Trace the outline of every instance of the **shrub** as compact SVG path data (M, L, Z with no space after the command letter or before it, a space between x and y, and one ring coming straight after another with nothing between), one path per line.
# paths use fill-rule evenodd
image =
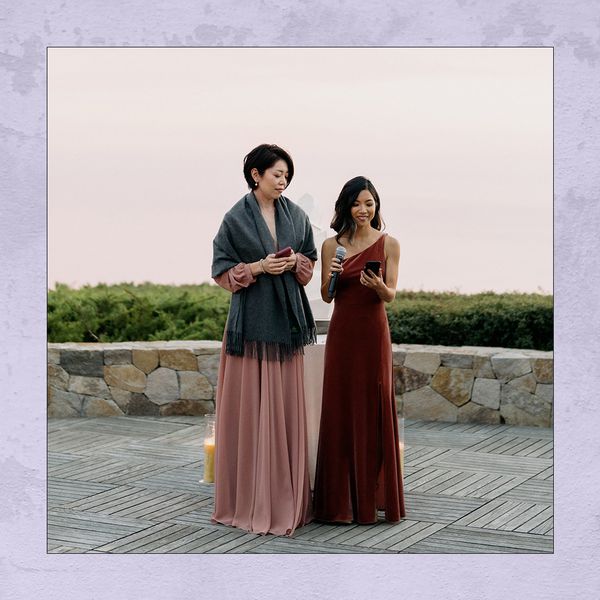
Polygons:
M86 286L76 290L61 284L48 294L48 338L50 342L104 342L190 339L221 340L228 312L230 294L218 286L209 284L174 286L145 283L140 285L129 284ZM400 291L394 302L386 306L393 343L448 345L490 346L552 350L553 322L552 296L536 294L497 294L490 292L472 295L445 293Z
M490 292L471 295L462 295L451 293L399 292L394 302L387 307L392 341L398 343L459 346L483 346L551 350L553 346L553 309L552 296L536 294L497 294Z

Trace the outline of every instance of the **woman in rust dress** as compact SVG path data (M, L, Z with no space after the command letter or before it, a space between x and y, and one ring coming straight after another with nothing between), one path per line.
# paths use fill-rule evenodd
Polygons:
M244 160L244 176L251 190L228 211L214 240L212 274L217 283L233 293L221 353L216 398L215 504L213 520L259 534L291 535L296 528L309 521L312 515L307 456L307 438L303 380L303 346L316 341L316 328L304 289L311 277L317 254L308 217L299 207L282 195L293 176L293 163L290 155L278 146L263 144L251 151ZM277 252L287 248L288 254L278 258Z
M393 381L391 339L384 305L395 298L400 250L398 242L388 234L381 234L380 199L372 183L364 177L355 177L344 185L335 206L335 215L331 225L338 235L325 241L322 248L322 282L321 293L324 301L331 302L328 291L331 274L338 272L334 310L327 334L322 408L314 494L315 519L323 521L366 524L378 522L377 510L383 510L387 521L396 522L405 516L403 489L400 468L398 428ZM375 273L364 270L367 261L380 261L381 269ZM337 245L346 248L346 257L342 266L335 256Z

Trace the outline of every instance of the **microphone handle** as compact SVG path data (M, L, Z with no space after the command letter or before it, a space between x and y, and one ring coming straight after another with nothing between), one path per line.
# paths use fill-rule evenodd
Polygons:
M337 283L337 279L339 275L339 273L338 272L334 272L331 277L329 284L328 291L328 297L331 298L333 297Z

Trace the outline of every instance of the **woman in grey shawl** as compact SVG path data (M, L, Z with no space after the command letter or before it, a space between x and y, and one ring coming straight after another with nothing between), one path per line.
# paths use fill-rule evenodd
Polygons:
M281 194L293 178L294 166L289 154L276 145L261 144L244 158L244 176L251 190L228 211L213 242L212 276L219 285L233 293L224 338L218 379L216 401L215 507L213 520L260 534L291 535L296 528L310 521L312 512L307 459L307 439L303 381L303 346L316 340L315 325L304 289L311 278L317 254L308 217L299 207ZM276 256L282 249L287 256Z

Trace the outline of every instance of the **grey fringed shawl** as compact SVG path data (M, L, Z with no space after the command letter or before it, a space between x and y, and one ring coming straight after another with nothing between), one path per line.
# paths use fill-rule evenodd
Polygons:
M316 327L304 288L289 270L280 275L260 274L256 282L232 295L226 330L226 354L282 361L304 351L302 346L316 342ZM235 204L226 214L213 243L212 277L216 277L240 263L252 263L277 250L254 194L250 192ZM296 253L301 253L312 260L317 260L311 225L304 211L282 195L276 201L275 223L279 248L291 246Z

